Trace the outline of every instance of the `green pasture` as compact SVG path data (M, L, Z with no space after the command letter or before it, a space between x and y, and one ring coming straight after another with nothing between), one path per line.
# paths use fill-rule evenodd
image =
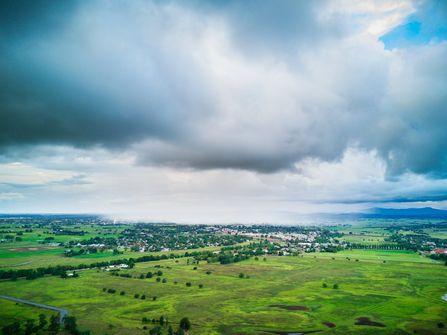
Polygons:
M424 263L438 264L442 264L442 262L436 261L412 251L396 250L373 250L354 249L350 250L345 250L335 253L314 253L304 254L303 257L312 258L327 258L344 259L349 258L349 261L356 261L356 259L371 262L376 262L380 263L384 261L399 262Z
M185 258L155 262L137 263L134 269L120 272L132 274L133 278L118 277L101 270L87 270L79 272L80 278L63 279L56 277L47 277L29 281L24 280L0 282L0 293L68 309L72 315L77 317L80 329L90 329L93 334L148 334L148 330L143 330L142 317L158 319L162 314L175 326L182 317L188 317L192 323L192 334L202 335L223 334L279 334L315 331L320 334L447 334L447 330L438 328L437 323L445 320L447 313L447 304L440 297L447 292L447 266L432 262L413 253L353 250L334 254L310 254L303 256L268 256L265 261L261 258L226 265L202 263L198 265L187 264ZM0 323L13 318L21 319L30 317L29 310L34 308L36 317L41 312L38 308L24 307L0 300ZM138 279L139 275L162 270L164 278L168 279L166 283L157 282L156 278ZM354 325L358 317L366 317L385 326ZM104 293L103 288L116 290L116 294ZM134 298L134 294L145 295L146 299ZM241 272L250 278L238 278ZM145 325L150 329L154 326L150 323ZM349 261L345 257L358 258ZM187 281L191 283L191 287L186 286Z

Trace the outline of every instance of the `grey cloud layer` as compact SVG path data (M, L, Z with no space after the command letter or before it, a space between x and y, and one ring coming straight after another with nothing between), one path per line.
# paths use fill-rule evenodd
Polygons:
M136 152L140 164L159 164L201 169L232 168L268 172L293 168L296 162L308 157L330 160L338 159L349 146L376 149L387 162L392 175L408 170L442 176L447 174L446 125L447 119L447 45L443 43L387 52L378 40L360 35L358 24L349 25L351 16L343 11L330 13L326 2L283 1L245 2L156 2L144 1L131 3L99 1L62 6L44 2L38 4L37 17L23 14L23 10L14 10L7 15L22 15L16 20L2 21L0 48L3 56L0 61L0 150L6 151L11 146L47 143L86 147L99 145L113 149L122 148Z

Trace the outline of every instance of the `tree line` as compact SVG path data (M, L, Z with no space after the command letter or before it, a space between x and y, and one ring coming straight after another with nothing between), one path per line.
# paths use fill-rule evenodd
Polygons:
M19 278L26 278L27 280L31 280L49 275L52 276L63 276L68 271L87 269L100 268L113 265L126 264L129 268L133 268L135 263L157 261L168 259L187 257L199 257L203 252L185 252L184 254L156 255L147 255L135 258L128 258L106 261L97 262L88 264L70 265L62 265L43 267L32 269L16 269L0 270L0 280L16 280Z

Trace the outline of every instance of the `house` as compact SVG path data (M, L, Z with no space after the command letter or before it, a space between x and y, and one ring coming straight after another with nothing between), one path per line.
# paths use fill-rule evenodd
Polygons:
M437 248L439 249L435 249L434 252L436 254L440 255L444 254L442 255L447 255L447 249L445 248Z

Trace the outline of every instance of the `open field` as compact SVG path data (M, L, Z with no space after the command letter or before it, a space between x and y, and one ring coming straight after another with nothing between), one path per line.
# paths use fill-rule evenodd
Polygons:
M345 250L335 253L316 253L304 254L303 257L310 258L328 258L343 259L350 258L350 261L355 261L358 259L364 261L382 263L383 261L388 262L388 261L395 262L425 263L439 264L439 262L424 256L411 251L395 250L355 250Z
M156 262L138 263L134 269L120 272L128 272L135 276L159 270L154 265L160 265L167 283L157 282L155 277L149 279L121 278L99 270L82 271L79 278L62 279L57 277L47 277L34 280L7 281L0 283L0 294L6 294L68 309L72 315L76 316L81 329L90 329L95 334L148 334L142 330L142 317L157 319L163 315L176 325L181 317L187 316L193 324L192 334L266 334L309 331L319 330L318 334L403 334L415 332L421 334L443 334L447 332L437 328L437 322L444 321L447 314L447 304L440 297L447 292L445 266L430 261L422 262L418 254L393 252L347 252L335 254L335 260L322 254L310 254L303 257L285 257L269 256L266 261L254 259L227 265L201 263L196 270L183 259ZM9 310L3 321L16 317L29 317L32 309L36 315L42 311L30 307L13 305L9 302L0 301L0 311ZM368 317L377 326L355 325L356 318ZM112 288L116 290L116 294L104 293L103 288ZM134 294L147 295L145 300L134 298ZM345 257L356 257L359 261L348 261ZM246 274L251 278L239 278L240 273ZM376 258L386 258L389 262L384 263ZM119 291L124 291L126 295L120 296ZM191 282L191 287L185 286L186 282ZM332 287L338 283L338 290Z

